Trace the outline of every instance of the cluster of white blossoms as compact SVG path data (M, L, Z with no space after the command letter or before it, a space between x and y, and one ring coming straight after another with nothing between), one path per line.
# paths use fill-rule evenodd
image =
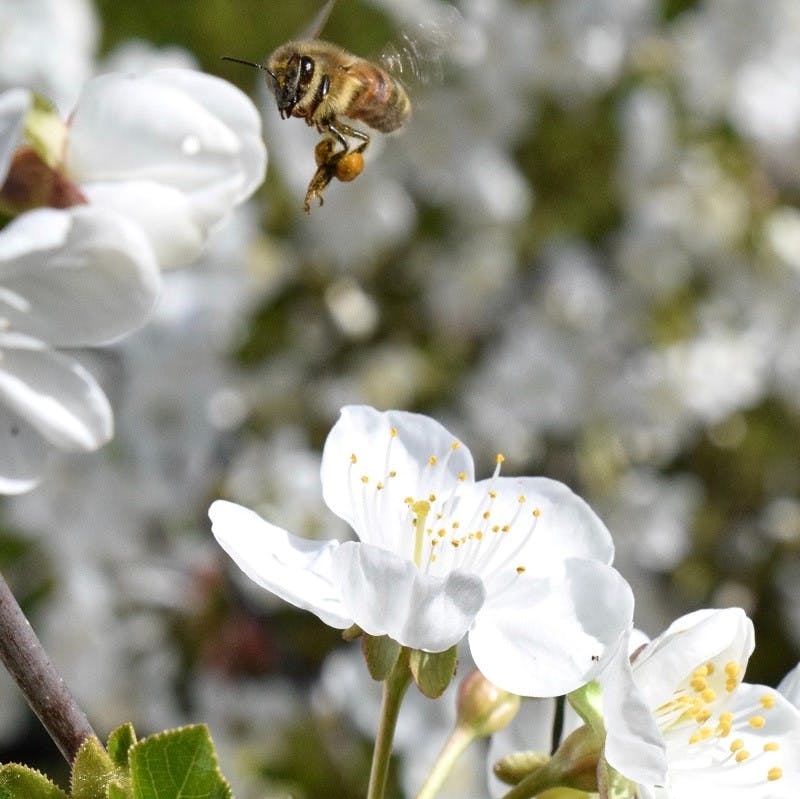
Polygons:
M629 783L627 796L690 798L716 787L750 796L792 796L800 787L800 711L773 689L741 682L754 644L752 624L741 610L699 611L676 621L663 635L629 655L633 605L631 590L610 564L614 553L608 531L587 505L562 484L542 478L501 478L500 463L491 478L475 482L470 451L444 428L426 416L396 411L381 413L365 405L344 408L325 445L322 464L323 497L331 510L350 524L359 540L321 542L298 538L238 505L218 500L210 508L214 536L245 573L263 587L339 629L356 627L371 636L387 636L408 648L440 653L466 636L477 668L502 690L525 696L555 696L574 691L597 678L603 690L604 757Z
M162 70L139 76L106 74L86 82L67 124L27 89L11 89L0 95L0 212L8 222L0 232L0 493L20 493L37 483L48 446L88 452L107 442L114 431L111 408L101 386L77 360L56 350L112 343L147 320L159 295L162 268L184 264L198 256L209 234L262 182L267 161L258 114L247 96L223 80L191 70Z

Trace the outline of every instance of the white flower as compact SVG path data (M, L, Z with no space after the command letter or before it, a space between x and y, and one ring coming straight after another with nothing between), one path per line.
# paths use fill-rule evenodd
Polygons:
M194 70L164 69L137 76L112 73L93 78L84 87L70 121L63 166L71 179L78 183L90 203L114 209L136 221L149 237L162 268L186 263L198 255L209 232L217 227L236 205L248 198L263 180L266 166L266 151L261 135L261 121L253 103L238 89L224 80Z
M397 411L381 413L367 406L347 406L328 437L322 459L323 497L330 508L352 526L360 541L314 541L298 538L234 504L218 500L210 508L214 534L219 542L252 580L297 606L311 611L329 625L345 629L354 623L370 635L387 635L405 646L433 652L447 650L467 634L476 666L497 686L522 695L556 695L583 685L600 671L617 646L632 616L632 595L626 582L609 565L614 551L609 532L588 506L564 485L544 478L507 478L498 476L475 483L471 453L441 425L426 416Z
M71 357L54 351L51 347L75 347L108 343L143 323L153 307L160 285L160 274L151 250L138 227L113 212L83 205L68 209L41 209L23 214L0 232L0 493L18 493L35 485L48 444L67 450L93 450L110 440L114 428L109 403L95 379Z
M107 399L94 379L73 359L50 348L106 344L140 325L148 316L158 294L161 278L150 247L138 227L111 211L82 205L67 209L40 209L21 214L0 232L0 493L15 493L29 489L36 483L48 445L73 450L93 450L109 440L113 430L112 414ZM30 94L20 89L0 94L0 186L5 179L14 150L30 103Z
M628 778L634 779L642 769L640 758L653 762L652 741L648 731L648 718L654 720L666 748L667 775L663 787L639 784L639 796L675 799L698 799L711 796L740 797L795 797L800 795L800 712L775 689L741 682L754 644L753 625L740 608L721 610L703 610L681 617L636 656L631 667L620 669L612 665L603 677L604 713L607 731L606 758Z

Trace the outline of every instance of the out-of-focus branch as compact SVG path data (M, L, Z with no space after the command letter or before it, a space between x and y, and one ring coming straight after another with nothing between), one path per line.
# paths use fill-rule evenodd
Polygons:
M33 710L52 738L68 763L72 763L82 743L89 737L95 734L85 715L77 705L65 683L46 653L6 582L0 573L0 659L9 671Z

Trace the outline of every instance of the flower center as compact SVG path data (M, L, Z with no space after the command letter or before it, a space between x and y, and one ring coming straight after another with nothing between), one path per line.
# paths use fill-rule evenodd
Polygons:
M458 472L451 461L460 450L460 442L453 440L444 452L429 454L415 478L415 496L402 496L399 492L404 470L408 468L406 453L397 453L398 430L390 427L383 457L363 457L355 451L349 456L350 488L353 493L353 507L360 510L355 528L366 532L388 526L383 521L399 511L401 516L400 538L391 542L384 538L380 543L407 557L409 525L413 536L412 560L420 570L447 573L457 568L484 573L501 571L513 579L527 570L519 560L519 550L534 532L542 513L540 508L532 505L523 493L509 495L508 487L496 483L504 457L498 453L493 477L478 486L468 482L467 471ZM361 463L371 464L366 472Z
M694 749L700 747L712 762L703 766L704 771L725 769L758 759L767 759L765 774L767 782L782 778L783 771L775 762L775 754L781 747L777 741L765 739L769 710L776 705L775 695L767 693L760 696L757 704L737 708L735 712L722 709L731 702L743 676L742 664L729 660L724 665L709 662L695 669L674 692L674 698L656 709L656 719L671 748L684 753L689 760Z

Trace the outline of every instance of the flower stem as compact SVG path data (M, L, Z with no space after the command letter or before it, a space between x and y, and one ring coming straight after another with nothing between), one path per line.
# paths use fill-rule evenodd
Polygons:
M0 573L0 658L24 695L30 706L54 741L68 763L72 763L82 743L89 737L95 734L84 713L80 710L65 683L46 653L6 582Z
M383 799L385 792L394 734L401 704L411 679L408 662L409 658L409 650L404 647L395 665L384 683L379 727L373 752L367 799Z
M457 726L451 733L438 757L425 782L417 795L416 799L432 799L441 787L458 759L475 737L472 730Z

